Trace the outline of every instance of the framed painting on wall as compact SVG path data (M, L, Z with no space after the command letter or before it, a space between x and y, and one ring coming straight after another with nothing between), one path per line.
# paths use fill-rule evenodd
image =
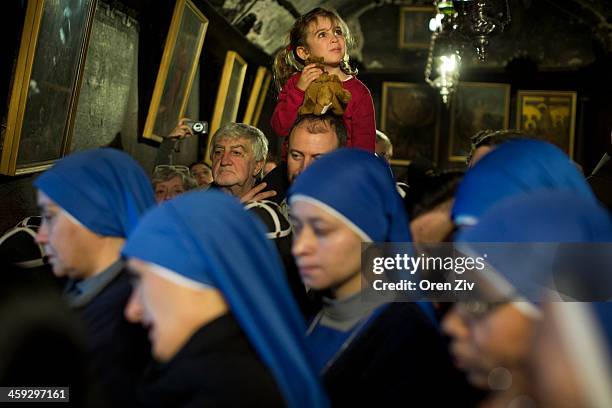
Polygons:
M13 175L30 173L44 170L67 153L69 149L91 27L96 7L96 0L85 0L77 2L66 0L47 1L41 0L32 0L27 2L23 27L6 116L6 124L2 125L1 145L0 174Z
M486 129L498 130L507 128L509 124L510 84L491 83L460 82L451 102L451 112L449 146L449 162L465 162L471 148L471 138L476 132Z
M392 165L407 165L416 158L423 158L433 163L437 163L437 155L439 136L439 105L437 95L433 89L425 84L398 82L383 82L381 110L380 114L382 131L389 137L393 145L394 155L391 161Z
M138 103L136 99L131 102L130 95L136 88L138 83L137 75L138 53L139 25L135 19L103 2L99 2L92 27L86 61L84 67L82 84L79 94L79 100L75 115L75 121L69 152L73 153L102 146L117 145L122 131L127 134L136 133L137 121L126 119L126 112L137 114ZM131 133L123 125L128 121L135 125ZM125 138L126 141L133 138Z
M429 28L430 19L436 16L435 6L412 6L408 7L401 7L400 12L399 49L429 49L431 38L432 33Z
M573 158L574 148L575 122L577 93L561 91L517 91L517 128L526 133L555 144Z
M257 71L256 76L251 91L242 123L258 126L259 119L272 78L270 71L265 67L259 67Z
M172 19L154 89L143 133L144 138L161 141L163 136L168 135L184 115L191 91L208 25L208 20L191 0L177 0Z
M210 134L206 151L206 157L208 157L208 153L210 149L210 143L212 136L220 127L230 122L236 121L239 104L244 80L247 68L247 64L241 56L236 51L228 51L225 60L217 95L209 133Z

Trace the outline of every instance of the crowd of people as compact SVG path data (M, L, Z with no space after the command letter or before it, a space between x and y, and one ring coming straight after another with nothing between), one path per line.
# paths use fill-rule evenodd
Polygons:
M612 214L597 198L579 168L557 147L514 131L485 129L474 136L467 171L413 170L405 180L395 180L390 163L394 151L389 137L375 129L374 110L369 92L350 67L346 50L351 41L347 26L335 12L318 8L297 19L287 46L278 54L275 65L280 93L271 123L276 136L286 140L282 159L266 171L266 159L270 157L268 137L255 126L230 122L211 135L210 149L202 161L188 165L172 164L172 143L192 133L183 119L161 145L155 169L150 175L128 154L108 147L70 154L35 179L40 219L31 218L0 238L0 257L3 272L0 287L0 386L70 387L70 402L75 406L201 407L206 406L279 406L586 407L612 407L612 246ZM460 254L480 254L485 246L484 267L471 276L477 295L452 301L420 295L408 302L390 291L376 295L364 275L365 252L372 247L403 243L427 253L434 244L447 244ZM297 114L307 88L324 71L338 76L352 96L343 116ZM323 67L305 62L311 56L324 57ZM414 276L443 279L424 269Z

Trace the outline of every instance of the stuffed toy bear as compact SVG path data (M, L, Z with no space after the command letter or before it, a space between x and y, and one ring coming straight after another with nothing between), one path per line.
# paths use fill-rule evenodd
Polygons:
M329 75L323 68L323 58L309 58L305 64L316 63L318 67L324 71L321 75L309 85L305 92L304 101L299 111L300 115L310 114L321 115L329 111L336 115L341 116L344 114L345 106L349 103L351 96L350 92L342 87L342 83L336 74Z

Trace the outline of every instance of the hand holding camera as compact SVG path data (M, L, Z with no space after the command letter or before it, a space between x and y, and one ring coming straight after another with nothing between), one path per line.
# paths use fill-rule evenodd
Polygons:
M184 121L184 124L190 127L192 134L207 134L208 132L208 122L204 121L197 121L189 120L189 119Z
M183 139L194 135L205 134L208 132L208 123L205 121L195 121L188 118L181 118L177 127L174 128L167 137L171 139Z

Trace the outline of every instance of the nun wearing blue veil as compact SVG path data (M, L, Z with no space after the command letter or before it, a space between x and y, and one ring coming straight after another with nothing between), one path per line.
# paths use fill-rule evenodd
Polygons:
M99 384L101 404L134 405L136 385L150 359L148 339L143 329L126 321L122 313L132 290L119 253L126 237L136 225L141 215L155 203L150 181L138 163L127 154L113 149L101 148L72 154L62 159L36 179L34 184L38 191L38 205L42 214L42 222L35 240L42 246L55 275L70 278L63 294L70 305L78 314L85 327L88 348L94 374Z
M483 215L477 225L458 234L456 247L464 255L486 258L485 267L471 278L475 285L471 299L457 303L444 318L442 327L451 338L451 350L473 384L491 391L491 377L500 366L506 368L512 376L512 386L504 391L492 393L491 398L502 405L507 404L515 397L529 392L527 371L535 328L542 322L542 304L548 300L574 299L591 300L610 299L612 295L612 277L609 273L609 266L612 262L612 218L607 210L588 197L581 197L570 191L541 190L529 194L508 198L493 207Z
M310 165L294 182L289 192L289 200L295 235L293 251L302 278L307 286L321 294L323 307L310 323L307 333L308 342L333 403L342 406L388 406L426 400L429 406L471 406L464 398L463 380L453 368L440 335L421 307L413 303L392 303L390 297L379 295L366 300L361 296L369 289L361 289L361 243L382 242L411 242L409 223L401 200L387 165L370 153L355 149L340 149L327 154Z
M575 195L586 197L594 201L595 197L584 177L567 155L555 146L546 142L535 140L513 140L502 144L485 156L472 168L465 175L457 191L452 211L452 218L455 224L460 227L468 227L477 224L479 217L489 208L504 198L523 194L541 189L573 191Z
M220 192L191 192L165 203L148 213L130 237L122 251L135 277L134 294L126 309L126 316L132 321L138 321L148 328L152 344L152 354L160 364L148 373L142 393L142 403L146 406L166 407L194 406L262 406L327 407L327 399L308 359L303 336L305 329L303 320L289 290L277 252L266 237L263 225L244 209L236 199Z

